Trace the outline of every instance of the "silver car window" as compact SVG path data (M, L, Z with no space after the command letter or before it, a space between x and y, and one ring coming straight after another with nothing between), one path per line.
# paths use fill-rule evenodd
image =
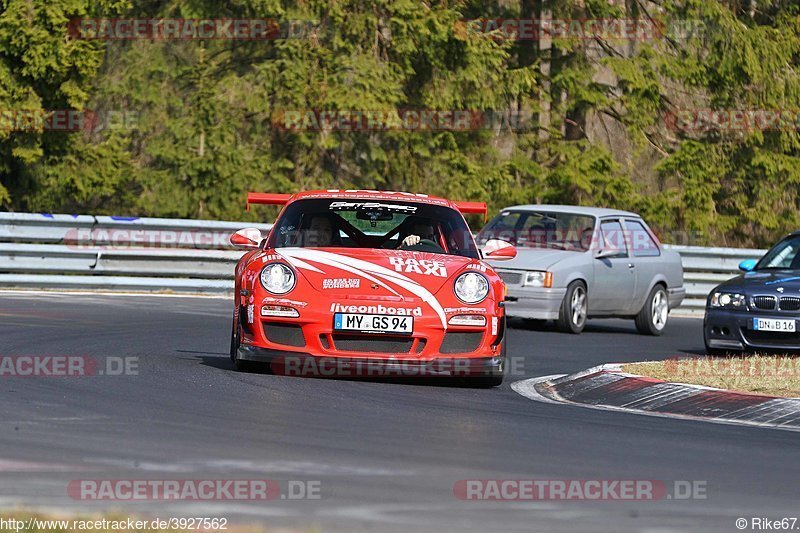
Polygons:
M654 257L660 255L660 251L658 246L642 223L635 220L625 220L625 225L630 237L630 243L634 257Z
M601 232L602 238L601 245L603 249L615 251L621 255L627 256L627 247L625 241L625 236L621 224L618 220L608 220L601 223Z

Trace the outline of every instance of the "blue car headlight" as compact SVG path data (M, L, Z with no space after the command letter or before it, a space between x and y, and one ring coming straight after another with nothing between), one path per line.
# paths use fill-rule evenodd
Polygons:
M746 307L746 299L744 295L739 293L717 292L713 292L709 301L709 306L716 308L730 308L741 309Z

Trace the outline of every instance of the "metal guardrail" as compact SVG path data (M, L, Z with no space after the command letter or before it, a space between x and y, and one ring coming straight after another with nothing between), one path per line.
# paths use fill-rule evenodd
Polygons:
M228 244L231 233L244 227L255 227L267 232L272 224L173 219L17 213L0 213L0 288L31 288L209 293L223 293L233 291L233 267L243 253Z
M676 251L681 255L684 273L684 285L686 289L686 297L680 308L681 314L703 314L707 296L715 286L739 273L738 266L740 262L746 259L760 259L768 250L760 249L712 248L687 246L665 245L666 248Z
M233 287L233 267L243 252L231 248L228 240L231 233L243 227L253 226L267 232L272 224L152 218L135 218L81 215L56 215L21 213L0 213L0 287L141 291L220 293L231 291ZM735 275L740 260L760 258L767 250L753 249L712 248L666 245L682 255L687 296L681 308L682 313L702 313L707 295L715 285Z

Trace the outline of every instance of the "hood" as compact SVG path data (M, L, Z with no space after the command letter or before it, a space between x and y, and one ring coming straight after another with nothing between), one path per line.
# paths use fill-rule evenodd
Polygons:
M394 300L425 299L439 290L451 277L476 260L465 257L431 253L376 249L346 248L282 248L274 250L274 255L264 255L268 257L278 255L292 265L306 280L312 288L330 294Z
M800 270L760 270L741 274L721 284L716 288L731 291L738 291L746 294L761 293L765 294L788 295L800 296Z
M527 248L517 247L517 255L513 260L499 261L486 260L495 268L502 269L533 270L547 270L555 264L565 259L578 257L585 252L560 250L549 248Z

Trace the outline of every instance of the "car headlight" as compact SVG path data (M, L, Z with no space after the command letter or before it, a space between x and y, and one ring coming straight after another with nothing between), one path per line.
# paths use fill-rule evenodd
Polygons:
M710 302L710 307L721 307L744 308L746 304L746 300L744 294L720 292L714 292L711 297Z
M267 265L261 270L260 279L262 286L269 292L275 294L283 294L287 293L293 289L296 281L295 275L292 269L281 263L272 263Z
M456 296L465 303L472 304L478 303L485 299L489 291L489 283L486 277L476 272L467 272L457 277L454 284L454 291Z
M523 282L523 286L552 288L553 277L552 272L538 271L526 272Z

